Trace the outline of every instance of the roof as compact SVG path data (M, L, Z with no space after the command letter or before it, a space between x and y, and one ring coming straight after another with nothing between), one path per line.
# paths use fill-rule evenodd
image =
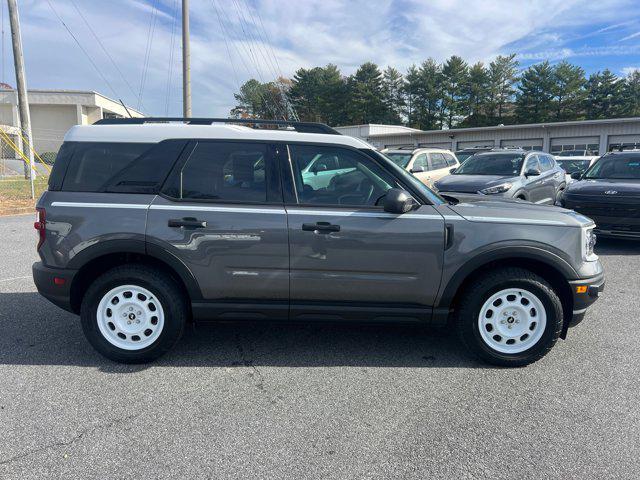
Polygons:
M452 153L450 149L446 149L434 147L416 147L414 148L388 148L384 149L384 152L392 152L415 153L419 151L422 152L433 152L437 153L439 152Z
M216 124L212 125L192 125L180 123L152 123L137 125L80 125L72 127L65 136L64 141L155 143L168 139L191 138L231 140L249 140L322 143L343 145L355 148L373 148L371 145L357 138L340 135L307 133L285 130L255 129L237 125Z
M408 133L423 134L442 134L451 133L474 132L532 128L541 128L561 126L571 126L592 125L618 123L640 122L640 117L627 117L625 118L602 119L596 120L583 120L575 121L555 122L505 125L477 127L465 128L440 129L436 130L419 130ZM371 137L390 137L397 136L399 133L387 133L383 134L372 134Z

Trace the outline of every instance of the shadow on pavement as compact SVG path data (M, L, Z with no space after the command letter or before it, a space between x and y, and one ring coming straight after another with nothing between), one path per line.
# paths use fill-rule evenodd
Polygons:
M96 367L105 372L120 373L136 372L154 366L186 367L203 366L227 367L248 366L312 367L317 366L419 367L491 368L470 358L454 336L437 329L402 325L356 325L252 323L222 323L193 326L188 325L182 338L172 352L152 364L133 366L116 364L98 355L84 338L78 318L52 305L34 292L0 293L0 365L61 365Z
M598 236L595 251L599 255L609 255L613 256L620 255L640 255L640 240L629 239L607 238Z

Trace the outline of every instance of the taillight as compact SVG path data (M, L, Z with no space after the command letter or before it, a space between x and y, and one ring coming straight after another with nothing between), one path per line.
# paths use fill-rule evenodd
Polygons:
M45 240L46 230L46 210L43 208L36 208L36 220L34 223L34 227L38 233L38 237L37 250L41 247Z

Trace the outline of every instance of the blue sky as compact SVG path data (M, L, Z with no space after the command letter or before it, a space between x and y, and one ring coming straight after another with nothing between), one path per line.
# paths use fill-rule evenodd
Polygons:
M275 75L291 76L298 68L335 63L348 75L366 60L383 66L392 65L402 70L431 56L440 62L455 53L470 62L488 62L498 54L516 53L523 67L548 59L553 63L565 59L583 67L588 73L608 68L620 76L640 66L640 0L267 0L191 0L193 102L194 116L225 116L234 104L233 93L247 79L271 80ZM180 0L20 0L20 10L29 88L89 89L117 98L152 115L181 114ZM4 11L3 81L14 85L8 18ZM79 41L81 49L55 15L50 4ZM152 18L156 18L153 39L146 54ZM83 49L98 67L93 66Z

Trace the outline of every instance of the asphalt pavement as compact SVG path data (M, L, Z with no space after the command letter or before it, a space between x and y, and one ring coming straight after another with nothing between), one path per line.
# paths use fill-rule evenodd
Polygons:
M583 322L538 363L522 369L495 369L469 358L452 334L414 327L364 326L219 325L190 328L171 354L148 366L123 366L101 358L84 339L77 317L48 303L36 293L29 270L36 259L33 216L0 217L0 479L87 478L337 479L532 478L640 478L640 274L640 243L600 240L597 250L606 268L607 289Z

